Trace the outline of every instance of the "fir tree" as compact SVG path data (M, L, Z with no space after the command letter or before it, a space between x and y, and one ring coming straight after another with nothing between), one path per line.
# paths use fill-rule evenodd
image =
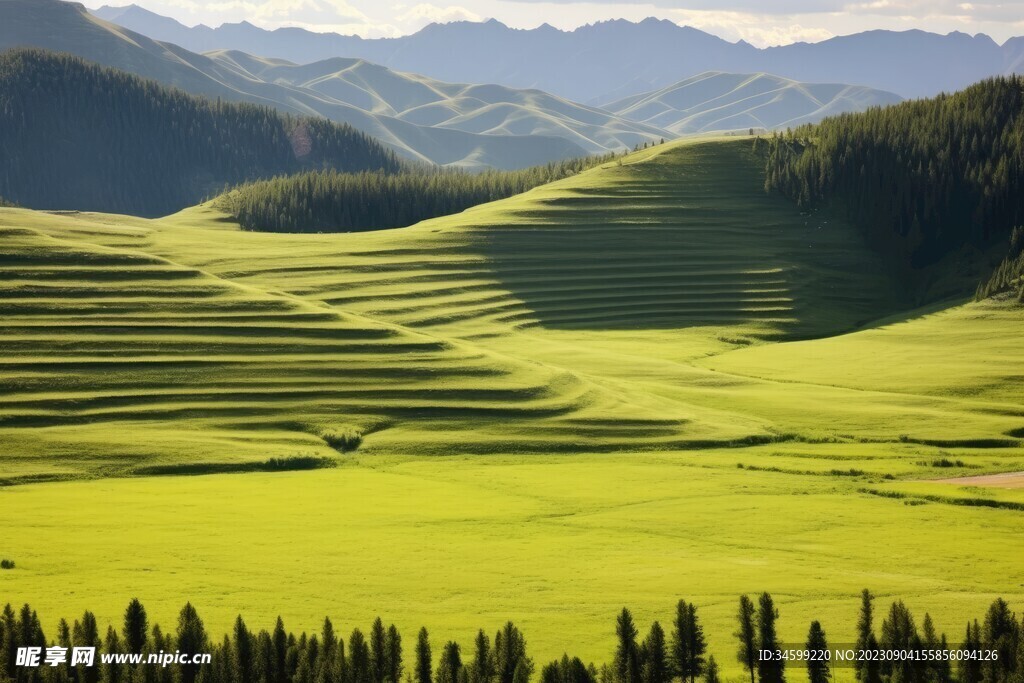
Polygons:
M149 624L145 608L138 599L133 599L126 609L124 617L123 635L126 651L130 653L141 653L147 644Z
M755 626L756 610L753 603L747 595L740 596L738 616L738 629L735 635L739 641L739 648L737 654L737 659L749 672L751 683L755 682L755 672L757 671L758 651L757 631Z
M614 660L614 669L617 683L639 683L640 677L640 665L636 640L638 632L634 624L631 612L624 607L617 620L616 630L617 644Z
M417 640L416 655L416 674L415 683L433 683L432 678L432 656L427 629L424 627L420 629Z
M761 593L757 612L758 632L758 641L760 649L772 651L778 650L778 640L776 630L776 624L779 614L769 593ZM777 658L761 658L758 663L758 674L760 683L784 683L784 660Z
M828 647L825 633L819 621L815 620L811 624L809 629L806 647L810 654L807 666L809 683L828 683L831 679L829 660L825 658Z
M462 663L459 645L453 641L449 641L444 647L438 665L435 683L459 683L459 679L462 668Z

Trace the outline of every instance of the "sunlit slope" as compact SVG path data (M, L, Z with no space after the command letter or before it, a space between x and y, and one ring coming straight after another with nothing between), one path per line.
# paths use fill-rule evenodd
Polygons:
M271 458L337 457L322 437L327 431L359 430L372 445L378 431L389 433L389 450L416 453L614 450L772 439L757 419L723 420L715 413L655 399L640 401L559 368L527 359L516 359L452 338L442 338L301 299L287 293L242 284L132 248L152 237L148 221L120 217L53 215L7 209L2 217L3 356L0 360L0 434L7 481L68 476L207 470L264 463Z
M516 197L398 231L316 237L220 233L213 236L188 230L189 221L208 222L208 214L186 212L167 221L151 248L235 279L264 287L284 288L295 295L417 327L441 328L457 335L494 334L530 327L602 331L728 326L767 336L805 336L837 333L897 308L896 287L850 226L823 218L802 216L790 202L764 195L761 162L753 156L749 139L671 143Z
M923 389L746 372L729 366L731 357L766 352L788 339L839 335L900 308L898 289L852 228L830 217L802 215L787 201L766 196L748 139L668 144L511 199L405 229L353 234L287 235L243 232L218 209L206 205L157 221L90 214L47 214L5 209L0 218L12 236L4 241L5 343L0 419L5 455L19 455L18 476L124 473L187 465L264 462L270 457L336 456L321 437L325 429L359 429L367 454L544 453L690 449L772 442L830 443L977 442L1013 448L1021 401ZM1008 305L992 334L1014 329L1021 311ZM891 339L893 364L907 364L902 338ZM836 355L819 370L857 374ZM868 350L856 365L886 362L886 354ZM1005 356L997 345L978 349L992 363ZM888 462L874 473L905 471Z
M921 432L896 409L887 416L894 429L903 428L903 438L970 443L986 446L1013 444L1024 435L1024 351L1020 343L1020 330L1024 320L1024 307L1010 301L989 300L951 308L904 320L896 320L872 329L826 339L743 348L702 361L698 364L719 373L786 386L820 387L820 391L849 396L876 397L878 410L892 409L896 397L911 397L940 409L935 414L936 428ZM989 429L977 430L978 421L988 421ZM962 411L955 419L948 410Z
M595 402L590 386L556 369L503 359L477 349L220 279L198 270L141 253L55 239L34 230L4 227L2 234L3 289L0 373L0 435L8 478L150 471L155 467L235 463L301 456L336 455L319 436L326 430L352 427L369 432L400 420L425 423L421 441L455 443L461 430L493 422L523 419L537 422L535 443L543 443L548 420L571 414L583 416ZM641 435L676 436L679 421L646 419ZM4 223L33 222L31 212L8 212ZM443 433L427 437L433 423L443 423ZM86 224L92 230L103 231L102 224ZM115 229L121 239L133 232Z

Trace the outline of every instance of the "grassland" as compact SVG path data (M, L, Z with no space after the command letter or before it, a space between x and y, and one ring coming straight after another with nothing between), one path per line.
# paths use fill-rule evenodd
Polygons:
M326 612L349 629L380 613L409 629L423 623L449 638L514 617L526 630L534 655L549 659L568 647L599 661L610 654L614 610L629 603L644 620L666 616L678 597L694 598L706 612L713 649L733 676L731 622L734 599L742 591L771 590L782 603L784 636L801 637L811 616L822 618L833 640L849 638L860 587L905 599L953 635L997 593L1019 604L1023 491L932 482L927 480L1021 470L1024 400L1019 334L1024 308L1009 301L960 303L909 313L898 284L846 223L830 215L802 215L787 201L767 196L747 140L706 140L665 145L514 198L401 230L344 235L245 234L211 204L156 221L117 216L0 210L0 455L8 487L0 489L0 538L19 569L0 575L3 596L31 602L54 620L89 605L110 619L136 594L166 623L185 596L220 630L239 612L264 623L279 612L295 627L312 628ZM271 458L331 458L340 467L306 472L157 477L143 475L258 468ZM360 430L365 438L357 453L340 454L321 437L328 431Z

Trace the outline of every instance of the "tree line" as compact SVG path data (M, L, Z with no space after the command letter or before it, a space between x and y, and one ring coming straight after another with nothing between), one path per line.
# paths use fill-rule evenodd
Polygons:
M154 216L175 212L245 181L315 168L355 171L396 172L402 165L393 153L351 126L322 119L286 116L267 107L200 98L117 70L100 67L73 56L34 49L17 49L0 53L0 198L29 208L90 210Z
M449 640L436 652L427 629L421 627L413 643L405 643L398 629L377 618L366 635L356 627L345 640L327 617L316 634L288 632L280 616L271 630L252 631L239 615L231 632L216 641L191 603L183 606L173 632L150 623L145 607L136 598L127 606L119 629L110 624L104 633L89 610L71 624L61 619L54 638L46 638L37 613L27 604L17 611L8 604L0 614L0 680L4 683L530 683L536 672L542 683L721 683L718 663L710 654L696 605L680 599L667 632L656 620L642 640L630 609L624 608L615 621L616 646L609 663L599 667L567 654L535 670L523 633L510 621L491 637L482 628L467 649ZM854 660L854 674L858 683L1021 683L1024 679L1024 619L1019 620L1002 599L994 600L981 622L968 620L961 645L953 647L926 613L919 629L913 615L902 601L893 601L876 634L874 596L865 589L856 625L857 649L977 653L991 650L999 655L988 659L968 656L914 660ZM778 637L779 610L769 592L754 600L744 594L739 600L736 616L737 659L753 683L781 683L806 676L808 683L829 683L835 675L830 660L809 661L798 673L787 671L786 659L762 657L760 653L785 647ZM98 655L93 666L63 662L56 665L18 666L17 651L24 647L95 648L98 653L144 654L174 652L211 654L210 664L177 663L167 667L145 664L105 664ZM821 622L811 621L803 649L821 651L829 647Z
M234 189L220 199L220 205L237 219L244 229L274 232L348 232L403 227L431 218L457 213L476 205L516 195L535 187L561 179L613 159L615 154L565 160L520 170L469 172L461 170L433 168L408 168L398 173L374 172L346 173L333 170L320 170L253 182Z
M983 250L1005 251L1015 230L1024 224L1024 77L1012 76L988 79L957 93L831 117L819 123L803 126L754 142L766 158L765 189L787 195L805 210L831 204L843 210L865 233L871 246L891 255L910 272L924 268L965 247ZM978 295L986 296L1020 285L1021 265L1019 253L1007 255L992 277L983 283Z

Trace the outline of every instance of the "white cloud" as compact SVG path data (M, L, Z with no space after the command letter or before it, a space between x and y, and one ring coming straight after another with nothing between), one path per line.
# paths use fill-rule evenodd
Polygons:
M787 44L800 41L815 42L833 37L834 33L823 27L808 26L796 21L794 17L768 15L731 11L675 10L673 14L676 21L681 24L694 27L730 40L743 40L759 47Z
M461 6L449 6L441 7L424 2L408 8L400 5L394 8L402 13L396 16L396 20L404 27L413 30L417 30L431 23L448 23L456 21L481 21L484 17Z

